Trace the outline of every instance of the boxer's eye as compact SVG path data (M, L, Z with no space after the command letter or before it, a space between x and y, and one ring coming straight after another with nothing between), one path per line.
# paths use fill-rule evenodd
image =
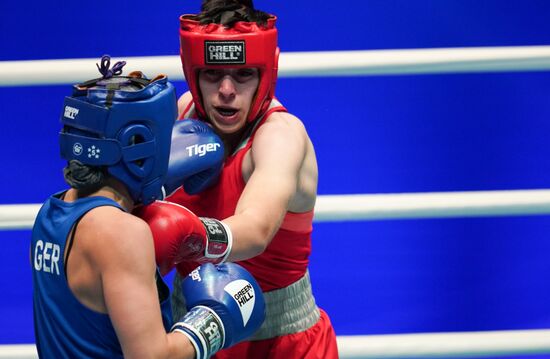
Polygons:
M202 70L200 74L208 81L213 82L219 81L223 76L223 71L214 69L204 69L206 70Z
M251 68L247 68L243 69L239 69L236 73L234 78L239 82L246 82L252 79L257 75L258 71L257 69Z

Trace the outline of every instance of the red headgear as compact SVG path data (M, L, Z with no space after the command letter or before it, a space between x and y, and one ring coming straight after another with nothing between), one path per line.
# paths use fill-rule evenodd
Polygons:
M198 70L205 68L259 68L259 82L257 90L249 111L247 121L252 121L265 113L274 94L277 77L279 50L277 46L277 31L275 27L276 16L269 17L265 26L260 26L254 22L237 22L230 29L220 24L212 24L201 25L198 21L187 18L194 15L181 15L180 20L180 55L186 80L194 101L196 110L200 117L206 117L198 84Z

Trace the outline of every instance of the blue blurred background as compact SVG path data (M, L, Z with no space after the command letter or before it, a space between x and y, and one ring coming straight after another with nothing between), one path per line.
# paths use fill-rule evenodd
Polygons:
M547 188L550 182L548 135L550 131L550 72L511 72L503 73L307 78L279 79L276 96L306 124L317 151L320 171L319 194L334 194L488 190ZM550 328L550 219L546 216L436 219L329 223L315 224L311 273L318 304L329 312L338 335ZM305 0L295 2L255 0L256 7L279 15L280 48L283 52L302 51L487 46L550 45L550 2L545 0L352 0L344 2ZM137 1L29 1L24 2L0 1L0 60L99 58L103 53L116 57L178 54L178 14L197 12L200 0L155 2ZM41 202L50 194L65 187L62 177L63 162L58 158L57 136L62 99L71 92L69 86L0 87L0 151L3 161L0 176L0 204ZM0 231L0 294L0 343L33 343L31 278L28 257L29 231ZM180 95L186 90L185 82L175 82Z

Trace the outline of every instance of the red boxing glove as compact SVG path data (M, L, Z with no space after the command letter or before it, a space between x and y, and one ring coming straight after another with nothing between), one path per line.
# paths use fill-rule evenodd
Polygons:
M179 263L185 261L193 261L199 263L212 263L216 264L224 262L230 252L232 245L232 236L229 227L220 221L215 219L199 217L185 207L174 203L163 201L156 201L148 205L136 208L133 213L147 222L152 232L154 240L156 262L162 275L166 275Z

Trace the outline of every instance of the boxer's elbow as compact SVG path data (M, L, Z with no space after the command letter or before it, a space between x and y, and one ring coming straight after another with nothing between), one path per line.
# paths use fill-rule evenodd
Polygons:
M250 228L240 236L235 236L234 239L236 246L242 248L242 253L246 258L241 259L246 259L254 257L259 255L263 253L266 249L270 243L273 237L272 230L267 226L260 225L256 225L248 227Z
M278 229L279 225L278 221L273 221L256 213L252 214L245 212L223 220L231 228L233 235L233 251L239 253L234 253L234 259L242 260L254 257L263 253L269 245Z
M269 226L265 225L257 225L255 229L249 234L253 234L247 238L247 244L248 250L251 255L256 256L262 254L266 249L271 241L273 234L273 230Z

